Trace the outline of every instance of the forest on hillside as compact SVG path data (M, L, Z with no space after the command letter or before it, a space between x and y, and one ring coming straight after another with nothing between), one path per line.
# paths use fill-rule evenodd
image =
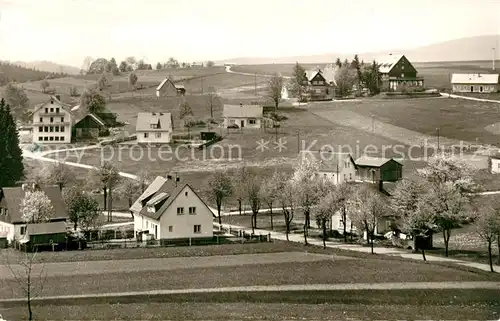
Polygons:
M64 77L67 75L60 73L51 73L30 68L27 68L10 63L11 62L0 61L0 86L4 86L11 82L24 83L24 82L42 80L48 78L57 78Z

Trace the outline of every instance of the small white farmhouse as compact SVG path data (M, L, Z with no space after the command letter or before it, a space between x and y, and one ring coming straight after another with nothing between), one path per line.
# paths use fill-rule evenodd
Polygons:
M261 128L262 124L263 114L263 107L258 105L229 105L225 104L223 109L224 125L226 128L231 125L236 125L240 128Z
M158 176L148 187L142 195L135 202L130 209L134 215L134 230L136 234L150 234L155 239L203 238L209 238L213 237L213 212L189 185L177 183L172 180Z
M173 124L172 117L170 113L154 113L141 112L143 113L138 113L136 127L137 142L145 144L155 144L170 143L172 138Z
M57 96L51 96L47 102L37 105L33 112L32 119L33 133L32 137L34 143L53 144L67 144L71 143L72 131L72 118L70 106L61 102Z
M314 157L319 163L319 167L318 176L328 179L335 184L340 184L346 182L352 182L356 180L356 168L355 161L349 153L334 152L325 150L319 151L301 151L302 157Z
M500 155L496 154L498 155L493 155L489 157L489 160L490 170L492 174L496 174L500 173Z
M453 92L468 92L487 93L496 92L500 89L499 80L499 74L453 74L451 80Z

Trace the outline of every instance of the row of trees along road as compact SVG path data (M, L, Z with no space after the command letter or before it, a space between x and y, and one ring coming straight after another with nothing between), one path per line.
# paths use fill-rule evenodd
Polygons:
M392 198L382 194L374 184L347 184L333 185L318 176L319 163L313 157L298 157L293 174L278 171L266 178L259 177L253 169L242 166L233 173L223 171L215 173L208 183L207 195L217 206L219 224L222 224L221 212L223 204L230 197L234 197L238 203L238 212L242 214L243 204L247 203L252 211L251 220L252 232L257 228L257 216L260 209L267 206L270 210L275 206L281 207L287 239L295 214L300 210L304 215L303 230L304 242L308 245L308 231L311 226L311 215L315 218L318 227L322 230L324 247L333 214L340 213L345 243L353 227L358 231L366 233L367 239L373 251L374 242L378 221L383 217L389 217L398 224L398 229L416 239L425 238L438 231L442 234L445 248L445 257L449 254L450 238L454 229L460 226L463 221L472 218L478 233L487 243L491 262L491 245L496 240L500 240L500 202L480 202L476 199L479 188L473 179L475 170L462 161L447 155L440 155L430 159L426 167L417 171L417 178L413 180L404 179L397 183ZM425 261L425 250L414 247L415 250L420 250ZM274 229L272 210L270 216L272 229ZM352 226L346 226L350 220Z

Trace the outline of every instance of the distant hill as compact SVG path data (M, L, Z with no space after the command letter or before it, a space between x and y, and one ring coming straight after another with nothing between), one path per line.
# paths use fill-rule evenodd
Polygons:
M3 86L13 81L16 82L21 83L29 81L34 81L44 79L49 73L28 68L13 64L14 63L0 61L0 86Z
M478 61L491 60L493 56L492 48L496 47L496 58L500 57L500 35L484 35L479 36L457 39L416 48L410 49L389 49L384 52L378 52L358 53L361 59L368 61L384 56L390 53L399 54L404 54L412 62L437 62L460 61ZM270 57L242 57L217 61L217 64L229 63L242 64L278 64L293 63L297 61L303 63L321 63L334 62L337 57L344 59L352 59L355 53L347 54L331 53L306 56Z
M65 65L58 64L50 61L30 61L32 62L14 61L13 64L21 66L28 68L34 68L38 70L53 73L63 73L73 75L79 74L80 70L81 69L73 66Z

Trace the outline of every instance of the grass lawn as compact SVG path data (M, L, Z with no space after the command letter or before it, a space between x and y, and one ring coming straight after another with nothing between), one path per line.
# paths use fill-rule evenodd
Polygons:
M93 273L86 274L81 272L57 275L62 270L44 278L43 296L99 293L169 289L203 288L260 285L310 284L361 283L407 282L420 282L499 281L500 275L477 271L473 272L458 268L407 260L393 260L378 256L369 257L367 254L364 259L338 257L334 255L320 255L307 261L271 263L269 260L261 261L258 253L251 262L246 259L237 265L216 264L218 257L212 257L214 265L200 267L191 265L193 257L178 258L175 267L156 270L152 273L141 269L135 270L126 266L115 268L110 272ZM5 278L1 280L7 290L0 293L0 298L13 298L22 296L22 290L15 286L17 280ZM303 248L300 254L305 257L311 257L306 253L331 254L338 254L334 251L309 247L305 254ZM70 265L52 267L56 269L75 269ZM149 264L163 264L159 259ZM92 264L92 262L85 262L83 266ZM44 267L50 270L50 264Z
M303 302L293 303L286 303L283 298L281 302L268 303L250 302L215 303L211 302L179 302L117 303L107 304L103 303L74 305L53 305L35 306L34 315L37 320L63 320L71 316L78 315L80 320L172 320L181 318L188 320L239 320L243 319L260 320L344 320L348 319L365 320L373 319L382 320L404 320L408 319L431 320L455 320L460 319L467 320L493 320L498 318L498 306L493 303L487 303L428 305L400 305L392 303L381 304L353 303L329 303L327 299L322 302L312 302L308 304ZM18 307L2 309L3 317L9 320L20 320L27 315L25 309ZM309 301L313 301L317 296L310 293L298 294L293 293L294 297ZM471 297L485 297L477 291L464 292L464 296ZM328 297L333 300L338 296L333 292ZM442 291L435 294L441 295ZM456 293L448 293L452 296Z

